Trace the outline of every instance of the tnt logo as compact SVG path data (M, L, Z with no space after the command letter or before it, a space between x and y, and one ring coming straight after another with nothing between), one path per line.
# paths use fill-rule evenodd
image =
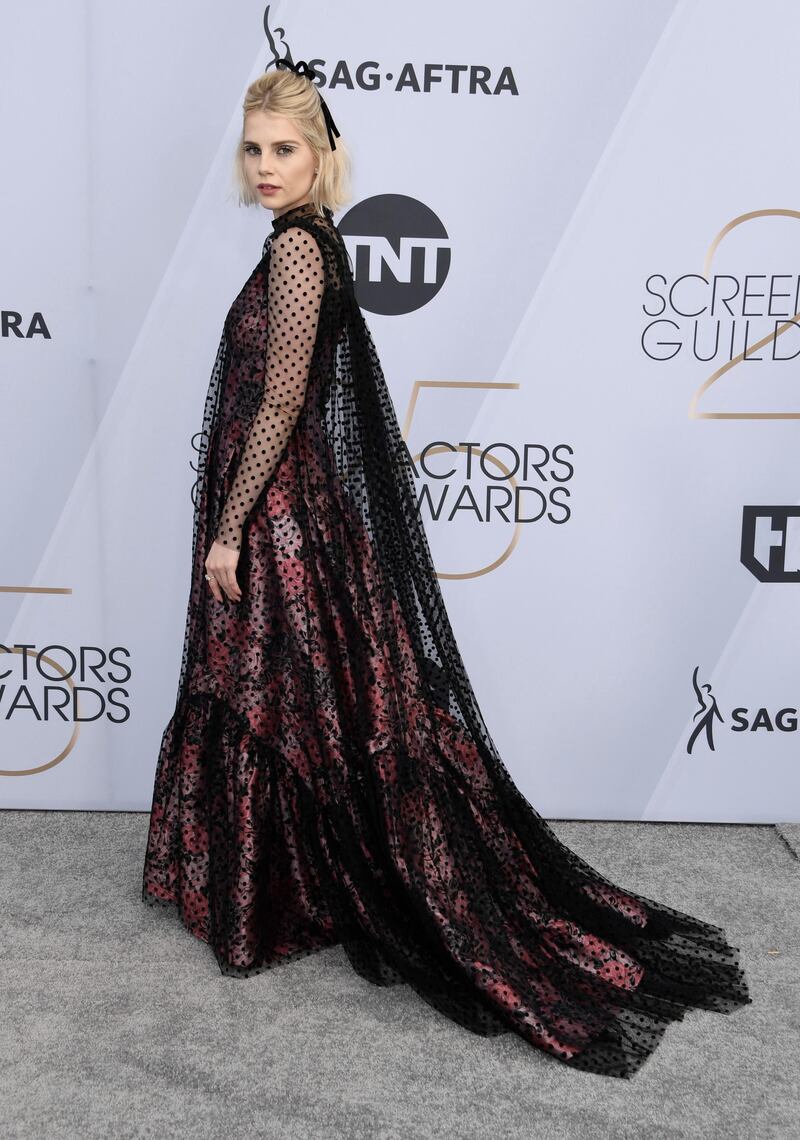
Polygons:
M447 277L450 266L450 241L444 226L436 214L416 199L398 194L372 196L351 208L337 224L351 259L358 303L365 310L384 315L400 315L420 309L437 294Z
M761 582L800 582L800 506L743 506L743 516L740 561Z

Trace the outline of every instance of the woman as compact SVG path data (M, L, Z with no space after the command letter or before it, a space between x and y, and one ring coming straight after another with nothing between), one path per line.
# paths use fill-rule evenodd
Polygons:
M348 256L331 214L343 202L348 160L306 64L288 64L257 79L246 92L240 156L245 198L273 209L273 223L262 257L228 312L207 397L195 503L193 571L178 697L159 754L144 871L143 900L175 906L188 931L211 945L224 975L249 975L338 943L358 973L379 986L406 982L438 1010L478 1034L512 1031L570 1066L630 1078L655 1048L667 1025L693 1007L727 1012L751 1001L738 956L722 929L617 886L564 845L518 790L492 744L458 651L416 505L413 470L368 328L356 301Z

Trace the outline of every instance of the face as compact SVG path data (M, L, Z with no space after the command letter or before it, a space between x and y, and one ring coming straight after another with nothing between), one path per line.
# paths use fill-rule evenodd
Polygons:
M316 160L313 152L292 120L269 112L256 110L247 113L244 120L243 145L243 159L246 176L253 195L264 207L272 209L275 218L293 207L310 201L310 190L315 177Z

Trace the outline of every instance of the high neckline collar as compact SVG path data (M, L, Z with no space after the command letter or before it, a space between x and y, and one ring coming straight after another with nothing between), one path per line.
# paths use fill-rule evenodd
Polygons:
M300 216L314 215L318 216L313 202L306 202L290 208L273 219L272 224L273 230L286 221L290 221L294 218ZM324 214L329 217L333 215L329 208L323 206Z

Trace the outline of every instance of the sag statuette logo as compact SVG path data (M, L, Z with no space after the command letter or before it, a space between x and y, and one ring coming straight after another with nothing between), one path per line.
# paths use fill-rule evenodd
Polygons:
M699 666L695 666L692 677L692 684L699 706L692 717L694 725L687 742L686 751L690 755L699 738L704 741L709 750L715 751L715 722L729 725L729 731L739 733L745 732L767 734L796 732L798 725L798 708L790 706L771 711L763 706L753 709L747 706L737 706L731 710L729 723L722 713L710 683L698 681Z
M421 95L436 91L463 97L516 97L519 93L516 79L511 65L501 64L492 66L485 63L449 62L435 62L403 60L385 65L372 58L358 61L343 59L331 61L315 58L311 59L301 53L319 78L319 85L331 90L381 91L387 88L396 92L412 92ZM270 5L266 5L263 17L263 27L273 60L286 59L295 62L285 35L285 28L278 26L272 28L270 24ZM311 25L307 23L300 31L304 42L308 39ZM418 41L424 45L425 39L423 35Z

